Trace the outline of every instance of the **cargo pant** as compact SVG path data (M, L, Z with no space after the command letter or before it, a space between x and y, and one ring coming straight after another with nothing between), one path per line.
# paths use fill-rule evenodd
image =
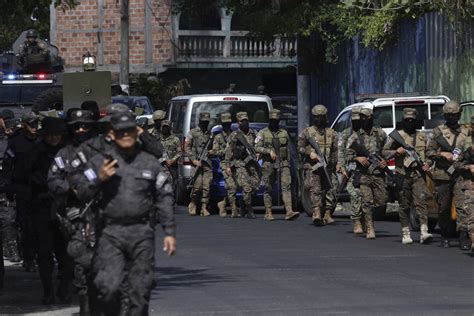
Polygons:
M451 211L453 195L454 185L453 181L441 180L435 180L436 194L436 200L439 206L439 210L438 225L441 231L441 235L445 238L449 238L455 236L455 223L451 217Z
M360 191L360 188L356 188L353 183L353 177L350 178L348 182L346 188L349 195L351 206L351 220L360 220L362 217L362 199Z
M370 175L362 174L360 180L360 193L362 197L361 201L362 203L362 212L367 216L372 216L373 209L384 206L387 200L387 195L385 179L384 175Z
M234 205L236 199L236 195L237 185L235 180L232 174L228 174L228 173L225 169L225 167L221 165L221 168L222 174L224 178L224 182L227 193L227 197L230 204L230 205Z
M191 194L191 199L196 201L200 192L201 198L201 203L205 204L209 204L209 195L210 187L213 175L211 167L204 163L203 163L201 168L197 171L195 180Z
M457 216L456 223L457 223L456 227L458 231L463 230L463 231L474 230L474 227L470 227L469 222L470 216L473 211L472 201L472 197L474 194L474 181L470 179L462 177L459 177L456 182L454 189L454 197L456 205L456 210Z
M148 315L148 308L150 297L154 282L154 252L155 248L154 241L155 233L148 223L139 223L141 224L123 225L106 225L99 239L93 263L94 287L98 294L98 298L105 308L117 302L117 298L122 297L123 284L127 284L127 290L130 303L130 315Z
M262 168L262 180L264 187L264 204L266 209L271 209L272 205L272 198L273 186L277 184L275 182L277 178L278 169L274 168L274 164L270 162L264 162ZM279 190L281 190L282 198L285 208L286 209L291 209L292 207L291 177L290 169L288 163L289 162L283 162L280 171L280 186Z
M332 211L335 207L336 196L334 191L323 187L321 183L321 175L319 170L314 172L310 169L306 169L304 183L305 189L309 191L310 195L312 211Z
M428 205L427 203L429 195L431 194L428 190L425 180L419 174L414 173L409 176L404 177L402 190L398 194L398 200L400 204L399 214L400 222L402 227L409 227L410 215L410 210L412 206L414 206L421 225L422 224L428 224Z
M245 207L252 207L252 194L259 189L260 182L260 178L258 172L256 168L253 164L248 164L245 166L239 166L235 167L235 177L238 187L242 189L243 200Z
M18 191L16 200L17 214L17 221L21 231L20 236L20 240L23 257L24 261L28 264L33 264L35 259L35 252L36 246L35 242L33 225L32 221L32 217L31 194L29 188L22 188Z

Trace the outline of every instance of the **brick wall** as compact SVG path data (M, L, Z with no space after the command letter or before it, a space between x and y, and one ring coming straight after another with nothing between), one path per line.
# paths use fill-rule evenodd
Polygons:
M88 51L97 56L99 68L117 71L120 63L120 1L117 5L116 0L81 0L79 5L75 9L64 11L59 8L55 10L56 22L51 25L55 28L52 33L56 35L52 40L59 48L60 54L65 60L66 68L81 67L81 56ZM131 72L152 72L164 65L172 62L171 23L169 0L129 0L130 27L129 42L130 64ZM146 26L147 22L145 10L147 2L151 9L148 22L151 26L151 32L149 37L151 41L150 48L151 63L146 63L146 40Z

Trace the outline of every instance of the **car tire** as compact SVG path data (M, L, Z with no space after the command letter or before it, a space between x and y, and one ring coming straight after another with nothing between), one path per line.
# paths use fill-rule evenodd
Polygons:
M43 91L38 95L34 101L32 111L36 113L41 111L58 110L58 111L63 110L63 91L62 87L53 87Z
M302 209L310 218L312 215L312 211L310 194L309 190L306 189L304 185L304 170L299 171L299 186L300 190L298 192L299 196L298 201L299 199L299 209Z

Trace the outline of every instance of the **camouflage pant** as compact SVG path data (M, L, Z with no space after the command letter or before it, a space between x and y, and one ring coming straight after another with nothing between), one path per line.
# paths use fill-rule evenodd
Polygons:
M428 203L427 205L428 197L431 194L428 190L425 180L420 176L416 174L413 174L409 177L404 177L403 182L403 188L398 194L397 198L400 204L399 214L400 222L402 227L409 227L410 210L413 205L415 207L417 215L421 224L428 224Z
M195 201L200 192L201 194L201 203L205 204L209 204L209 194L211 181L213 176L211 167L205 164L203 164L201 168L197 171L195 180L191 194L191 199Z
M457 230L474 231L473 225L469 223L474 209L473 201L474 189L474 181L472 180L461 177L459 177L455 185L454 190L454 197L456 202L457 222Z
M436 200L438 204L439 208L439 212L438 225L441 231L441 235L447 238L452 237L455 232L455 230L451 216L451 206L453 195L453 188L454 184L450 181L442 180L435 180L436 192Z
M360 180L360 191L362 198L361 200L362 204L362 212L366 215L371 216L374 208L381 207L386 204L387 198L387 193L386 188L385 179L383 175L370 175L362 174Z
M361 193L359 188L355 188L353 182L353 177L350 178L347 184L347 191L349 195L351 206L351 218L352 220L356 220L361 219L362 215L362 211L361 207L362 199Z
M239 166L235 168L235 177L238 187L242 189L243 199L244 204L248 207L252 205L252 194L258 190L260 182L260 178L256 166L249 164L246 167Z
M311 207L314 213L315 210L323 211L329 210L330 211L334 209L335 205L336 197L334 191L323 188L321 184L321 176L319 172L320 171L314 172L308 168L305 172L304 186L306 190L310 191Z
M277 175L277 171L274 167L273 163L269 162L264 162L262 169L262 181L265 187L264 192L264 204L266 209L270 209L272 206L272 196L273 186L275 183ZM288 165L280 167L280 182L282 198L284 205L286 209L291 209L292 207L291 177L290 169Z
M236 188L236 182L232 174L228 174L224 167L221 164L221 168L225 183L225 187L227 192L227 197L229 201L229 202L232 206L235 202Z

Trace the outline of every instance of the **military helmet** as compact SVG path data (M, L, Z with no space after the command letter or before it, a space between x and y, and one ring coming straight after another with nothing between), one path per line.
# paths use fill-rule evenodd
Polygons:
M313 106L311 113L312 111L312 115L327 115L328 112L326 107L324 105L320 104Z
M461 109L459 103L456 101L450 100L452 101L447 102L443 107L443 114L453 114L460 113Z
M413 108L404 108L403 111L403 119L407 119L411 118L412 119L416 119L417 115L417 110Z
M351 119L354 120L359 120L360 118L360 114L361 108L360 106L356 106L352 108L351 113Z
M269 119L272 119L279 120L280 118L281 111L277 109L272 109L269 113Z
M38 36L38 34L36 30L35 29L31 29L27 31L26 36L27 38L32 37L37 38Z
M360 114L365 116L367 117L371 117L373 114L373 110L370 108L363 108L360 110Z
M158 110L154 112L153 113L153 117L152 117L154 121L159 120L164 120L166 115L166 112L162 110Z
M161 128L163 128L165 126L171 127L172 125L171 121L169 120L163 120L161 123Z
M236 116L238 121L248 120L248 116L247 112L238 112Z
M208 112L200 112L199 115L199 120L202 121L210 121L210 113Z
M86 71L95 71L96 69L96 57L89 52L88 52L82 56L83 70Z
M221 113L220 117L221 123L231 123L232 121L231 114L228 112L223 112L225 113Z

